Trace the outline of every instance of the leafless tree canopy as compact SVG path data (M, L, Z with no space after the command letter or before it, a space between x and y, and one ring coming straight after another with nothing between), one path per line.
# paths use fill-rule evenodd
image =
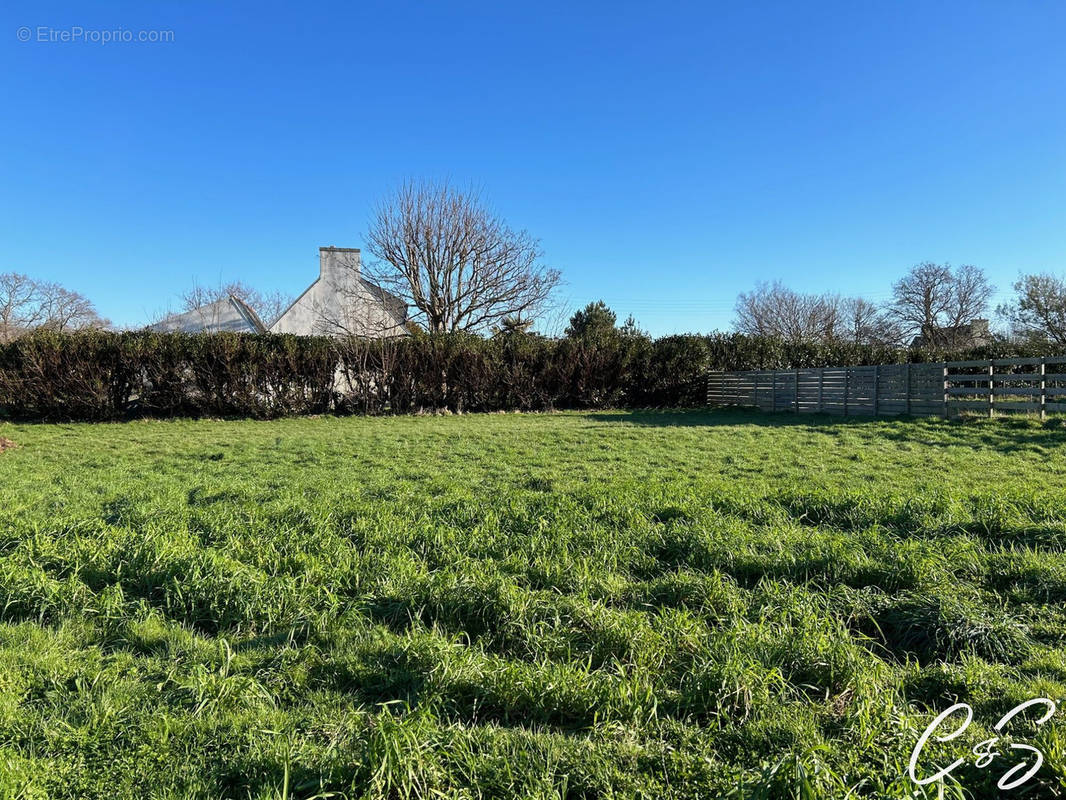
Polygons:
M182 311L193 311L233 295L247 304L254 310L267 328L292 304L292 297L280 291L262 292L239 281L212 288L197 284L181 295Z
M111 323L100 317L92 303L81 294L67 289L57 284L35 280L22 273L0 273L0 341L8 341L25 332L37 328L61 331L95 327L106 327Z
M840 323L840 298L830 294L803 294L783 286L779 281L772 284L760 283L753 292L740 293L736 306L736 327L740 332L758 336L772 336L794 341L827 339L835 336Z
M483 205L476 192L456 190L446 183L408 182L377 208L366 237L366 250L379 261L366 269L369 277L413 308L411 318L432 332L485 331L508 317L531 321L544 312L560 279L559 273L542 265L539 243L524 231L515 231Z
M905 334L921 334L930 345L955 346L963 335L957 328L986 313L993 290L982 270L969 264L952 269L950 265L925 262L917 265L893 287L894 298L891 307L892 314Z
M1053 275L1044 273L1023 275L1012 285L1017 295L1011 302L1000 306L997 312L1007 319L1015 335L1027 339L1038 339L1066 345L1066 281Z
M883 345L896 345L902 342L903 335L899 325L882 307L861 297L849 297L841 301L838 337L860 345L876 344Z
M776 282L772 284L761 283L751 292L739 294L736 308L736 326L739 331L750 335L775 337L793 341L823 341L833 339L847 340L859 344L896 344L900 338L898 326L875 304L861 297L841 297L832 293L816 294L799 293Z

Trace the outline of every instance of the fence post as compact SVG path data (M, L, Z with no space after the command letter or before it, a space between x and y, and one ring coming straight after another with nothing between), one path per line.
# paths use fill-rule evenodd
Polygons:
M993 378L994 372L994 361L990 360L988 370L988 414L989 418L994 418L994 382Z
M777 371L772 369L771 373L772 377L771 386L771 409L772 413L776 413L776 379Z
M845 417L848 415L848 400L850 385L850 367L844 367L844 375L845 379L844 382L843 405L843 413Z
M905 372L905 410L907 415L910 416L911 412L911 363L907 361Z
M797 368L795 371L795 386L794 409L797 414L800 412L800 372Z
M873 397L873 413L875 417L879 415L879 399L881 366L875 365Z
M1041 357L1039 366L1040 384L1040 420L1046 420L1046 367L1045 358Z
M818 387L818 412L823 414L823 403L824 381L824 374L825 368L820 368L818 371L819 380Z
M943 413L942 415L944 419L948 419L948 370L947 364L945 362L942 370L943 382Z

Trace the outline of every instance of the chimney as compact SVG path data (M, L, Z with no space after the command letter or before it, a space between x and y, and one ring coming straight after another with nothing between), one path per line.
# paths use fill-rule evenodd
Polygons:
M339 248L330 246L319 248L320 256L320 280L327 284L337 287L343 286L358 277L360 272L360 250L356 248Z

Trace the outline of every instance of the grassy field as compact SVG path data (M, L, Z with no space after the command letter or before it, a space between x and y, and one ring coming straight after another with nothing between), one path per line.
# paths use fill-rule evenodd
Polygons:
M927 747L919 768L926 775L984 739L1002 712L1031 697L1066 699L1066 428L1029 422L859 421L745 413L617 413L443 417L153 422L118 425L0 425L0 434L18 444L0 456L0 796L34 798L528 797L767 798L919 798L906 772L911 749L930 720L958 699L973 705L974 723L959 740ZM1011 797L1054 797L1066 792L1065 710L1040 728L1016 719L1009 731L1045 754L1041 772ZM989 798L996 779L1026 754L1014 751L979 770L971 753L946 790Z

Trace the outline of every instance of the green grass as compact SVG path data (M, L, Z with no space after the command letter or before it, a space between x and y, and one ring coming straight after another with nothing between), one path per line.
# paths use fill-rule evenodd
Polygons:
M859 421L746 413L617 413L445 417L153 422L118 425L0 425L0 433L20 445L0 457L0 797L45 798L519 797L774 798L915 797L905 766L918 736L935 714L959 699L975 707L975 724L957 742L930 745L921 768L927 772L984 739L1002 712L1031 697L1066 698L1066 428L1032 422ZM1012 725L1017 740L1038 744L1045 767L1015 798L1066 794L1066 710L1041 728ZM995 780L1018 759L1013 753L984 770L960 766L944 796L993 797Z

